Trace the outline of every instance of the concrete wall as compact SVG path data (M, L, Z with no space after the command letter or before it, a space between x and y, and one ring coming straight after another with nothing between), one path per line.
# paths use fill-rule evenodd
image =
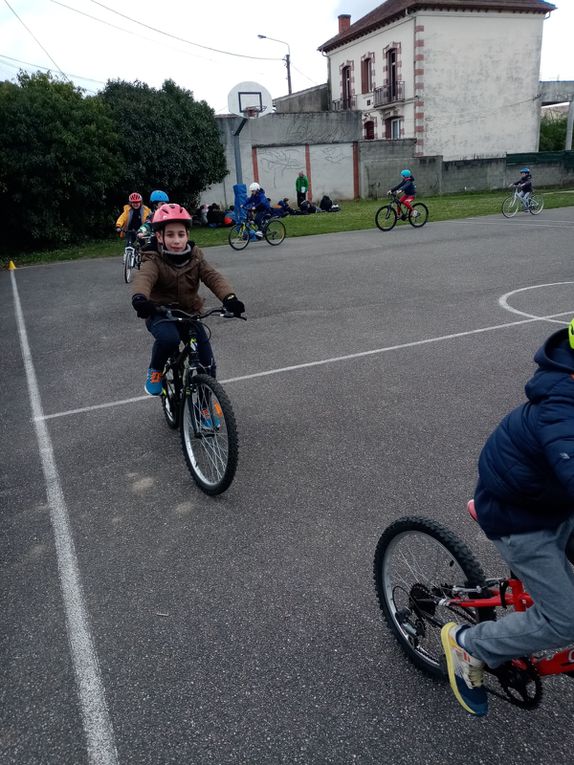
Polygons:
M374 141L356 140L361 130L359 113L354 112L301 115L276 114L246 123L239 137L239 144L243 182L249 185L254 179L260 183L274 203L286 196L295 201L295 181L300 169L307 173L311 184L312 198L318 202L324 193L337 200L383 197L389 187L398 184L401 169L408 167L414 173L419 193L428 195L503 188L519 177L519 165L530 165L537 186L557 186L574 184L574 152L548 153L546 157L537 153L473 159L444 161L443 155L416 156L417 144L415 139ZM242 120L237 117L217 118L230 173L223 183L216 185L201 195L201 202L217 202L224 207L234 202L232 187L236 181L236 171L233 133Z
M277 98L273 100L273 104L277 113L293 113L297 114L301 113L330 111L329 94L329 89L327 83L289 95Z
M539 126L538 90L543 18L540 14L441 12L424 11L417 13L417 24L422 28L419 46L423 52L421 84L424 101L424 154L442 154L445 160L489 156L501 156L507 152L532 151L537 149Z

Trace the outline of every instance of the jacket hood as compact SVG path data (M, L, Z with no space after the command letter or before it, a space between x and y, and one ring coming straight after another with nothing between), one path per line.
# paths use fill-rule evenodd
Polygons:
M538 350L534 357L534 361L538 364L539 368L534 375L526 385L525 390L527 396L531 401L539 399L547 394L550 389L565 375L574 375L574 351L570 348L568 336L568 329L564 328L551 335Z

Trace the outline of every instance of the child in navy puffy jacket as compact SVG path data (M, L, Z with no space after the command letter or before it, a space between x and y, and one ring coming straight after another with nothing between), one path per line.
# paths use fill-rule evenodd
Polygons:
M443 627L441 637L446 656L451 686L459 703L469 712L481 715L487 712L487 701L482 679L484 665L494 668L514 658L528 656L536 652L565 647L574 642L574 569L568 561L567 550L574 532L574 319L568 329L562 329L550 336L533 357L539 368L525 387L527 401L509 413L489 437L480 455L478 468L479 476L474 499L478 522L511 569L523 581L535 604L523 612L514 612L497 621L483 622L474 626L459 626L452 622Z

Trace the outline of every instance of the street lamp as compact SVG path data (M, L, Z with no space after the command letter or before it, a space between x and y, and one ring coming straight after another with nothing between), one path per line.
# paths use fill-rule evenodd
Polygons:
M278 42L287 45L288 52L284 58L287 70L288 90L289 95L293 94L292 93L291 79L290 58L290 47L288 43L262 34L257 34L258 38L262 39L266 39Z

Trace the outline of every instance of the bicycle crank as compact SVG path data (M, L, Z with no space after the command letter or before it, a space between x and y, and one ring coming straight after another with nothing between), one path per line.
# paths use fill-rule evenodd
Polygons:
M534 709L539 705L542 699L543 692L541 679L531 663L526 659L519 659L505 664L498 668L489 670L497 679L504 693L504 698L512 704L525 709Z

